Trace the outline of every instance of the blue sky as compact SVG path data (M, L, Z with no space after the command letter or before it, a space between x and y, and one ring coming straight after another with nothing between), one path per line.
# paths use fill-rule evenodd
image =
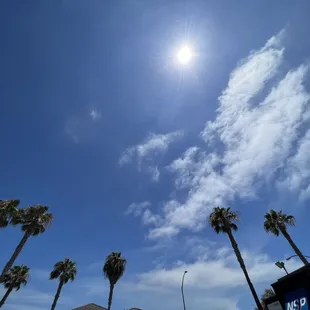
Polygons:
M57 309L66 310L91 302L107 305L108 283L102 276L102 265L109 251L121 251L128 260L127 272L117 285L113 302L113 309L136 307L144 309L177 309L181 308L180 283L183 271L187 270L185 290L188 307L198 309L254 309L254 303L226 236L216 236L206 224L211 208L217 205L230 206L241 214L240 230L235 234L252 279L259 294L283 273L274 266L274 262L293 254L285 239L266 235L263 229L263 215L270 207L296 215L297 227L291 230L292 237L305 254L310 254L310 248L303 236L308 233L309 201L310 97L309 68L310 42L308 36L310 3L306 0L249 1L121 0L116 1L94 0L6 0L0 2L0 96L1 108L0 139L2 148L0 164L0 199L19 198L24 206L38 203L49 205L55 217L53 224L44 235L30 239L18 261L31 267L31 279L28 286L11 296L5 308L15 310L41 310L50 307L57 283L46 279L54 263L67 256L76 261L79 271L75 282L64 287ZM0 264L4 264L21 238L21 232L16 228L9 228L0 233L1 251ZM190 64L182 65L176 62L177 49L184 44L191 46L194 54ZM286 264L289 271L301 266L296 259Z

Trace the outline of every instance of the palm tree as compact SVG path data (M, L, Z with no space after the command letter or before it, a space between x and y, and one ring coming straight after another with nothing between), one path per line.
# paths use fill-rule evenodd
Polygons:
M271 233L277 236L281 233L287 240L295 252L302 262L306 265L309 264L307 260L293 241L287 231L287 226L295 226L295 220L294 216L285 214L286 213L282 213L282 210L278 211L278 212L272 209L270 211L265 214L264 228L266 231Z
M276 295L273 290L274 289L269 288L267 289L265 289L263 294L261 296L261 303L264 310L268 310L265 304L265 300L271 297L276 296ZM257 308L254 309L257 310Z
M5 266L2 272L0 277L0 281L13 265L16 259L20 253L30 236L36 236L45 232L46 228L51 224L53 218L52 214L47 212L49 207L40 205L35 205L37 206L28 207L24 209L19 209L17 216L12 219L12 224L14 225L21 224L21 228L24 233L24 235L14 252L10 259Z
M75 278L77 272L76 263L71 261L69 258L66 258L62 261L60 261L55 264L53 270L50 274L50 280L57 279L59 279L59 283L57 291L52 305L51 310L55 310L57 302L59 298L63 285L70 281L72 282Z
M235 223L239 220L238 213L234 212L229 208L225 208L215 207L209 217L209 222L211 226L217 234L222 233L226 233L230 240L231 244L241 268L242 269L258 309L262 310L262 306L252 283L250 279L244 262L237 244L233 235L233 231L237 231L238 227Z
M275 296L275 294L273 290L274 289L269 288L267 289L265 289L264 292L261 297L261 300L263 307L264 310L268 310L266 306L265 305L264 301L269 298Z
M109 279L110 284L110 288L108 302L108 310L112 309L111 308L113 293L114 287L117 282L122 276L125 270L125 267L127 262L125 258L121 257L121 252L111 252L107 257L105 263L103 267L104 276Z
M8 226L16 215L18 211L18 209L17 208L20 202L19 200L0 200L0 228L4 228Z
M21 285L26 285L28 280L29 274L29 269L28 267L24 265L19 265L21 266L15 266L9 270L9 272L5 274L5 275L1 281L4 285L4 286L7 290L0 302L0 308L3 306L6 300L14 288L17 292L20 289Z

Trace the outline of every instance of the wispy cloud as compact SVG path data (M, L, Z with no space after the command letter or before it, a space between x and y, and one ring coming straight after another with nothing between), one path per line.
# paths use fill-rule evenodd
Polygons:
M288 160L283 179L279 183L280 188L286 190L287 188L292 191L297 193L302 201L310 197L310 187L309 183L310 179L310 169L309 171L310 163L310 131L309 129L303 137L299 140L297 148L297 152L292 156Z
M174 235L184 228L195 231L199 230L205 226L207 216L214 205L225 205L237 198L252 199L256 197L261 185L274 179L286 166L287 161L291 155L293 146L298 139L300 126L305 125L309 99L309 94L305 89L303 83L308 70L306 64L291 70L282 78L280 70L284 55L284 49L281 43L282 31L278 36L272 37L261 50L253 52L236 67L231 74L228 85L219 98L219 107L214 121L208 121L201 135L206 142L205 148L191 147L179 158L172 162L168 169L176 175L176 189L187 189L187 197L181 200L176 199L168 201L163 207L159 224L150 230L149 238L155 238ZM288 161L291 170L300 171L303 165L307 165L304 155L309 142L307 134L303 141L299 142L302 155L297 155ZM294 183L307 181L309 176L299 172L298 176L295 175ZM304 188L303 196L307 195L308 188Z
M133 214L135 216L141 216L145 210L151 206L151 203L148 201L143 201L145 202L138 203L134 203L130 204L126 212L127 216L129 214Z
M158 224L158 222L160 219L160 217L159 216L152 213L152 211L150 211L151 203L148 201L143 201L145 202L138 203L134 203L130 204L126 212L127 215L132 214L137 217L140 217L140 215L142 219L142 223L146 225L151 224Z
M168 149L169 145L174 142L181 138L184 134L180 131L176 131L171 133L163 134L150 134L146 140L142 143L135 146L129 147L122 155L119 161L121 165L127 164L135 160L139 163L145 159L149 159L150 157L165 153Z
M101 113L97 110L93 109L91 110L89 116L90 114L91 119L95 121L101 118Z
M64 125L64 133L66 137L74 143L77 144L88 141L93 140L97 136L99 121L101 117L101 113L98 109L94 108L88 108L69 116L68 117Z
M139 171L143 171L149 174L154 181L158 181L160 174L160 172L157 166L154 162L155 158L166 153L170 145L171 144L179 140L183 136L183 132L179 131L169 133L165 134L150 134L147 139L140 144L127 148L120 157L119 162L120 166L134 162L138 166Z
M230 250L224 249L225 256L222 254L221 247L213 253L213 257L206 260L199 260L192 263L179 262L174 267L170 268L155 269L145 273L138 275L138 282L133 290L155 291L154 290L166 291L170 289L178 289L180 284L180 277L185 269L189 274L186 280L186 286L188 290L195 290L210 291L220 289L225 291L238 287L246 286L246 281L243 273L238 264L234 253ZM249 275L254 283L269 283L284 275L283 271L275 268L274 263L267 255L263 254L259 255L244 251L242 254L247 262ZM288 270L294 270L302 266L297 260L287 263ZM207 253L206 257L210 257L211 253Z
M65 134L68 138L69 139L76 144L77 144L80 142L79 129L79 119L75 118L71 118L66 122L64 132Z

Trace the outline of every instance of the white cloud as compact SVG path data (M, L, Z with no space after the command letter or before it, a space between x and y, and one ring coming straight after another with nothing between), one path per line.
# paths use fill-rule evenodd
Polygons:
M303 84L308 70L307 66L303 65L288 72L285 76L281 76L280 69L284 55L284 49L281 45L282 32L277 36L270 39L262 49L251 53L249 57L242 61L231 74L228 85L219 98L219 106L215 120L207 122L205 128L201 134L207 144L205 148L191 147L179 158L172 162L168 169L176 175L176 190L187 190L187 196L183 199L174 199L167 202L162 209L161 218L150 232L149 237L154 238L176 235L183 228L198 231L206 225L206 219L212 208L217 205L225 205L237 198L255 199L263 183L272 181L285 167L287 161L298 138L300 129L308 119L304 116L309 114L309 94L305 89ZM296 158L289 161L295 172L298 170L296 162L302 165L303 170L309 170L310 164L305 158L308 147L307 135L304 143L300 144L302 155L296 154ZM296 177L305 184L309 176L300 173ZM310 189L305 188L303 194L304 198Z
M97 135L98 125L97 121L101 118L101 114L97 109L92 109L87 111L83 111L75 114L68 117L64 125L64 133L67 137L71 141L76 144L93 140Z
M98 111L94 109L91 110L89 116L90 114L91 119L95 121L101 118L101 113Z
M126 151L122 155L119 161L121 165L129 163L135 159L139 164L143 160L159 154L163 154L167 151L170 144L180 139L183 135L183 133L179 131L175 131L177 132L173 132L166 134L150 134L148 138L142 143L124 150Z
M212 309L238 309L238 302L242 299L245 292L250 296L250 292L243 273L231 248L217 246L194 238L189 238L184 244L187 250L191 248L193 250L199 244L203 246L195 260L191 260L193 256L183 256L183 262L177 259L167 267L160 266L145 272L139 273L134 276L130 276L123 279L117 284L117 293L115 297L123 300L124 304L131 304L144 309L154 310L158 308L162 300L165 300L165 306L161 308L174 310L180 308L181 299L175 296L180 296L180 286L182 277L184 270L188 271L185 281L185 292L188 308L194 307L198 310L205 309L206 304ZM246 264L251 279L258 293L282 276L284 276L284 271L279 269L274 265L274 261L266 254L243 251L242 254ZM101 296L104 289L102 280L98 278L98 281L82 281L89 284L84 286L86 295ZM285 263L290 272L302 266L297 260L291 260ZM181 240L183 245L184 239Z
M293 156L288 159L287 165L285 171L285 175L284 179L279 182L279 187L285 190L286 188L299 194L300 199L306 199L310 197L310 187L309 183L310 179L310 130L308 130L304 136L300 140L297 147L297 152Z
M18 291L13 291L8 298L6 302L5 307L9 309L35 309L37 310L46 309L46 307L50 307L52 303L54 297L53 293L48 293L41 291L29 286L25 286L27 287L23 287ZM71 299L65 296L61 296L59 300L59 305L67 305L70 303ZM3 294L4 290L0 288L0 293Z
M130 204L126 212L126 214L132 214L137 217L137 216L141 216L143 213L143 211L151 206L151 203L148 201L143 201L145 202L138 203L134 203Z
M179 131L177 131L164 134L150 134L146 140L142 143L135 146L130 147L124 151L119 160L119 164L122 166L129 163L134 162L137 164L139 171L143 171L150 175L153 181L158 181L160 176L160 172L157 165L153 163L155 158L166 153L170 145L171 144L179 140L183 136L183 132Z
M230 185L240 197L253 196L256 194L256 187L252 184L257 180L266 179L270 179L279 168L283 167L286 159L290 154L293 143L297 137L302 118L309 96L304 90L302 84L307 68L302 66L288 73L276 87L274 87L264 101L251 111L243 114L249 121L249 123L239 123L239 129L233 131L235 135L239 137L239 142L235 144L234 142L228 141L226 151L223 158L224 167L223 174L227 179Z
M131 282L123 283L121 290L125 295L129 292L136 297L143 296L147 299L154 299L154 308L159 305L155 298L163 298L168 301L179 294L181 279L184 270L188 271L185 281L186 299L191 308L195 304L197 309L204 309L206 304L214 309L238 309L237 305L245 291L250 295L244 275L232 250L225 248L218 248L216 252L214 248L209 248L205 254L206 259L199 259L191 263L187 263L179 261L170 268L157 268L147 272L139 274L135 282ZM242 253L245 260L250 277L255 287L267 287L273 282L284 275L283 270L278 269L267 255L263 254L251 253L246 251ZM286 262L288 270L292 271L302 266L297 260ZM169 309L178 309L179 305L178 301L169 303ZM195 302L200 301L198 304Z
M127 216L128 214L132 214L136 217L137 217L141 216L142 220L142 223L146 225L149 224L158 224L158 222L160 219L161 218L157 215L155 215L150 211L151 203L148 201L143 201L145 202L138 203L134 203L130 204L126 212Z
M66 123L64 131L66 136L73 142L76 144L77 144L80 142L80 138L78 132L79 123L78 119L74 118L70 118Z
M158 166L150 166L146 168L146 172L150 175L151 179L156 182L159 181L160 173Z

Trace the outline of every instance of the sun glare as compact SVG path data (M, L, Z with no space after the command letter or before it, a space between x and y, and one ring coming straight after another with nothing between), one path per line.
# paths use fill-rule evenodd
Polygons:
M177 55L177 58L178 62L182 64L186 64L190 62L192 58L193 55L190 47L185 45L178 50L176 57Z

